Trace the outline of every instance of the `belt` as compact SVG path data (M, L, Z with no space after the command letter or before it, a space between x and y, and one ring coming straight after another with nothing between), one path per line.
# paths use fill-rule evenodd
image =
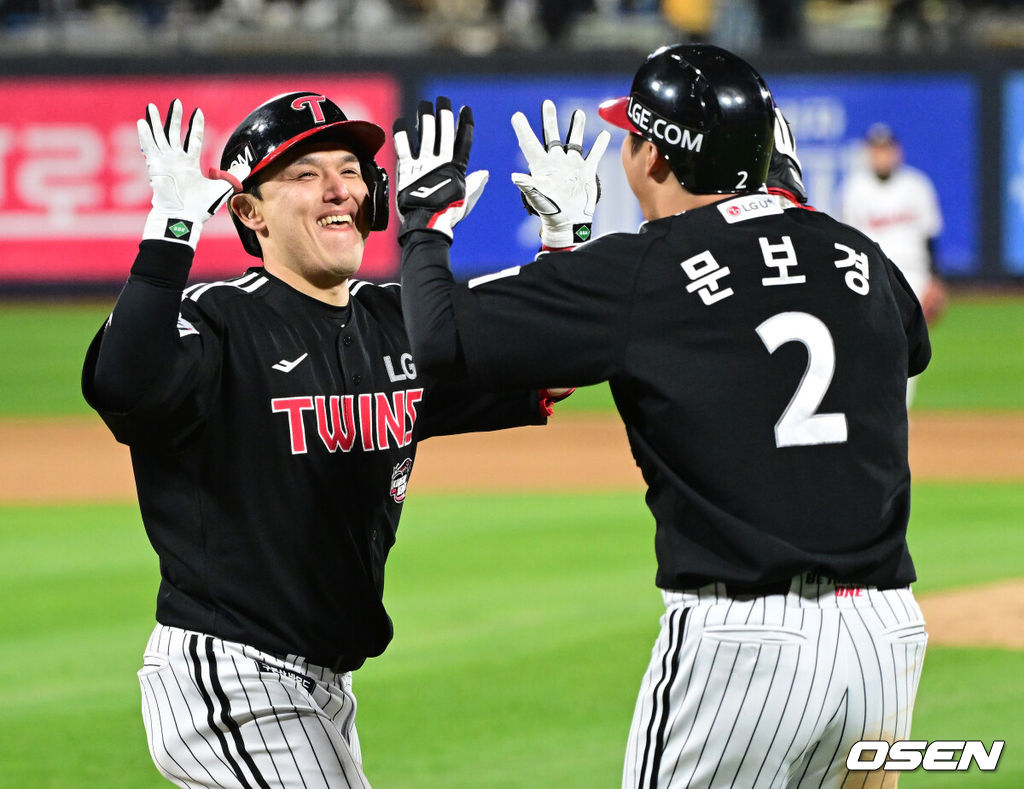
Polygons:
M366 656L356 656L342 655L338 656L321 657L319 656L303 656L307 663L328 669L334 673L337 674L353 671L359 668L365 663Z
M724 585L727 596L741 599L774 595L784 595L789 593L791 589L791 579L782 581L759 584L747 584L726 582ZM833 579L821 577L821 582L827 582L837 587L869 587L881 591L902 588L908 588L908 584L886 583L881 583L877 585L869 585L858 582L849 582L837 581ZM817 582L808 578L807 584Z
M758 584L725 583L726 595L730 597L743 598L758 597L772 595L784 595L789 593L791 586L791 579L782 581Z

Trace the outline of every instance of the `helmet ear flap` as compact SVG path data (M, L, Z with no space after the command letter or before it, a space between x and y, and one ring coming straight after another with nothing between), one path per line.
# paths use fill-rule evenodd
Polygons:
M245 225L236 214L231 205L231 201L229 198L228 205L228 212L240 238L244 249L248 254L261 259L263 258L262 248L260 244L256 233Z
M263 259L262 248L254 231L244 225L232 211L231 216L240 237L244 250L251 255Z
M363 164L364 179L369 187L370 213L370 231L382 231L388 227L390 199L389 192L389 180L386 170L378 165L371 159Z

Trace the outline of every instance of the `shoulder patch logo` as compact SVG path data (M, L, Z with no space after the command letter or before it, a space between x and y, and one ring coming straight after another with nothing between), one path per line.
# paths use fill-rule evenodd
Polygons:
M411 458L407 458L395 466L392 473L391 487L390 492L391 496L396 503L402 503L405 497L412 464Z

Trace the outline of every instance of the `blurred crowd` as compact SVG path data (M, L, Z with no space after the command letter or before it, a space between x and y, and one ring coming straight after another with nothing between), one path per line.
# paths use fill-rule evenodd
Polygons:
M386 45L389 35L413 29L429 32L428 45L483 54L498 49L534 48L555 43L579 47L612 45L643 47L672 30L674 39L710 41L740 52L783 47L798 50L815 46L807 31L834 29L833 38L818 42L817 49L860 50L883 52L932 52L970 44L971 25L984 27L979 45L1024 48L1024 0L0 0L0 33L12 33L34 26L62 24L71 35L75 26L103 23L153 31L184 23L200 25L216 33L246 32L252 36L299 31L316 32L346 28L359 30L367 49Z

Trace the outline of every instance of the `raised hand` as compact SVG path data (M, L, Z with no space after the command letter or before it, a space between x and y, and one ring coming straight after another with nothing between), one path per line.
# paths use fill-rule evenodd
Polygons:
M415 128L404 118L397 119L393 128L398 163L396 208L401 220L400 241L411 231L424 229L439 232L452 239L454 226L470 212L480 196L489 176L488 171L467 172L474 128L472 112L469 107L462 107L456 124L450 100L439 96L436 106L427 101L420 101Z
M520 190L527 209L541 218L541 238L543 246L550 249L569 248L590 239L594 212L600 196L600 185L597 175L597 167L610 139L610 134L605 130L599 134L588 155L584 158L582 144L586 114L577 109L573 112L564 145L560 139L555 104L547 99L542 105L542 121L543 143L537 138L524 114L518 111L512 116L511 123L530 170L530 174L512 173L512 180Z
M233 193L242 189L236 178L225 173L214 172L210 178L203 175L199 162L204 132L204 117L200 109L195 109L190 117L184 140L181 136L182 118L182 103L176 98L170 105L166 125L162 124L159 112L154 104L147 105L146 117L137 122L140 145L146 161L150 184L153 190L152 207L143 232L143 239L161 239L187 244L195 250L202 224L216 213Z

